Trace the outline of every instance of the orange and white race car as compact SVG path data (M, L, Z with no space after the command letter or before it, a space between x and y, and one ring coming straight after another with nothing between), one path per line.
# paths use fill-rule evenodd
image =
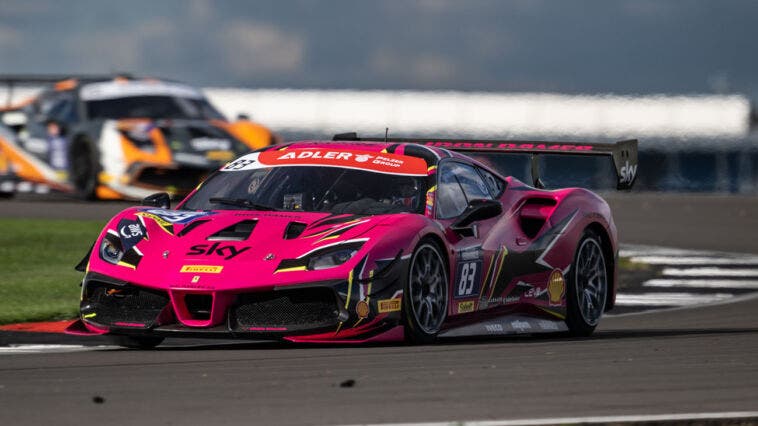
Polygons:
M266 128L243 118L231 123L210 103L200 90L184 84L161 80L117 77L106 79L72 79L60 81L33 99L15 107L0 109L0 194L10 195L17 191L41 188L72 193L84 199L141 199L159 190L175 196L185 196L208 174L232 159L250 151L276 142L277 137Z

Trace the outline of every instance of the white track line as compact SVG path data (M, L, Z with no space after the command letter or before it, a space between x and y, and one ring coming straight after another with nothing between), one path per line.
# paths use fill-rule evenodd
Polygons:
M711 279L651 279L643 283L643 287L670 288L680 287L687 288L708 288L731 289L758 289L758 280L739 280L735 279L731 280L727 279L723 280Z
M616 306L685 306L703 304L725 300L733 297L733 295L725 293L707 294L675 293L645 293L641 294L618 294L616 300Z
M701 256L686 257L672 256L651 255L649 256L634 256L629 259L634 262L645 263L653 265L723 265L746 266L758 266L758 257L753 256L740 258Z
M664 268L661 275L668 276L701 277L758 277L758 269L723 268L717 267L699 267L694 268Z
M58 344L15 344L6 347L0 346L0 355L17 354L28 354L51 353L57 353L76 352L97 350L112 347L100 346L68 345Z
M619 256L623 257L646 256L650 255L671 256L706 256L710 257L739 256L745 257L746 256L752 256L748 254L711 251L703 250L692 250L671 248L646 246L622 247L619 250Z
M552 418L530 419L471 421L432 422L416 423L391 423L354 425L357 426L511 426L524 425L533 426L562 424L583 424L637 422L685 421L690 420L711 420L753 418L758 417L758 411L745 411L743 412L717 412L695 413L678 413L654 415L628 415Z

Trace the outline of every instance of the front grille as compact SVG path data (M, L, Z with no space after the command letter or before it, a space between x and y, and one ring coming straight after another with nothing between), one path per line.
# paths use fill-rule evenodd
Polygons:
M193 189L209 174L210 170L204 168L182 167L175 169L169 169L154 167L144 167L134 179L135 183L158 188L173 187L179 192L189 192Z
M332 289L324 287L245 294L238 296L237 304L232 310L230 316L230 326L235 331L288 331L323 328L333 326L337 324L340 312L335 294Z
M86 283L84 298L81 304L81 313L82 317L98 324L109 326L136 326L141 325L145 328L152 327L160 313L168 304L170 300L167 294L163 292L141 288L129 285L119 286L93 280Z

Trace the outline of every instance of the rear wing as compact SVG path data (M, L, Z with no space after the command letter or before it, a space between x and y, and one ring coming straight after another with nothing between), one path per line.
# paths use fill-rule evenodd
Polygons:
M369 141L381 141L401 143L414 143L461 152L481 152L516 153L530 154L532 179L535 187L544 187L541 183L537 158L541 154L559 155L602 156L612 157L617 179L617 189L622 190L631 189L636 179L638 164L638 143L637 139L621 141L613 143L598 143L539 141L492 140L434 139L396 138L359 138L356 133L345 133L334 136L334 140Z

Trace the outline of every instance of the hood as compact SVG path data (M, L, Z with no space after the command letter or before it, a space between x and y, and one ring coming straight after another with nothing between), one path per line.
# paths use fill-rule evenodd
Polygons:
M179 290L220 291L254 287L269 288L281 285L345 278L348 272L387 231L376 226L390 224L409 214L400 214L373 216L335 215L320 213L237 211L224 210L199 212L142 207L135 207L124 211L109 222L96 244L90 259L90 270L119 279L148 287ZM362 245L357 254L340 266L314 271L306 270L308 256L321 250L342 244ZM104 238L123 248L124 254L118 265L104 261L99 253Z

